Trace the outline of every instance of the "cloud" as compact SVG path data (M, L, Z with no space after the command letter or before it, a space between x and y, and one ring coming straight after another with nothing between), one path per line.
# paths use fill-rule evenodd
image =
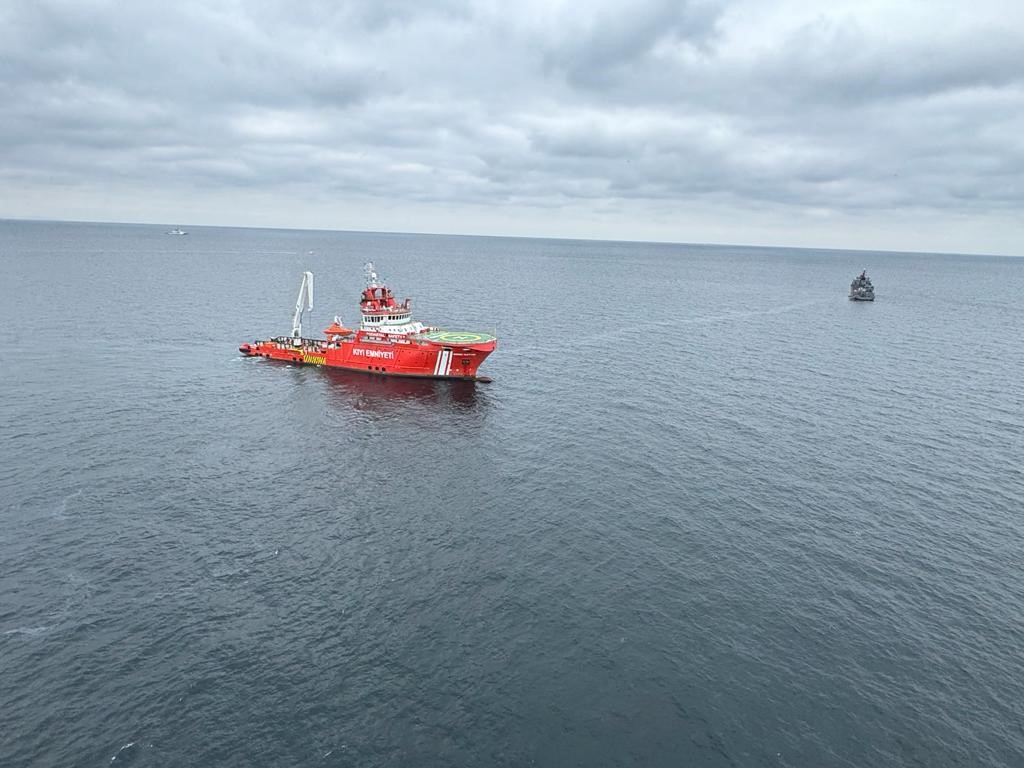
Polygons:
M338 220L337 210L435 210L435 229L586 236L598 217L619 227L611 237L700 240L722 231L803 244L808 233L822 233L831 247L900 244L931 230L920 249L956 242L961 249L1023 253L1024 228L1011 214L1024 206L1024 6L1007 2L852 2L645 0L626 5L612 2L359 2L193 1L167 5L102 1L13 0L0 10L0 215L68 216L81 211L104 220L180 219L173 202L205 194L209 223L360 227L360 220ZM257 221L241 193L281 197L276 219ZM974 240L961 243L933 225L966 217ZM733 223L757 217L760 224L747 235ZM874 220L878 240L864 241L864 222ZM805 228L806 222L826 219L833 228Z

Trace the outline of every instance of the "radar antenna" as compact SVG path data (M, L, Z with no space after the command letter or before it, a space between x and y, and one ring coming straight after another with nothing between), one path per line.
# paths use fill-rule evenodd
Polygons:
M301 339L301 333L302 327L301 322L305 304L305 311L312 311L313 305L313 273L306 270L303 274L303 278L297 298L293 320L292 337L296 339Z
M370 261L365 264L364 269L368 287L378 287L378 276L375 270L373 262Z

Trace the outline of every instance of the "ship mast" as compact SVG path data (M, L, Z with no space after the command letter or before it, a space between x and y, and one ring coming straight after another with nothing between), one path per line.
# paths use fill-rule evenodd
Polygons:
M313 274L310 270L303 273L303 278L297 298L293 320L292 337L300 340L302 327L301 322L304 302L306 311L312 311L313 303Z

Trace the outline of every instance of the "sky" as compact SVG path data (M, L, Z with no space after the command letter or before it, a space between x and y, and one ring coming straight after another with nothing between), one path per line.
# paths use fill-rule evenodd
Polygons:
M1024 255L1024 3L1019 0L632 0L621 2L402 0L179 0L175 3L120 0L4 0L0 5L0 217L98 221L475 234Z

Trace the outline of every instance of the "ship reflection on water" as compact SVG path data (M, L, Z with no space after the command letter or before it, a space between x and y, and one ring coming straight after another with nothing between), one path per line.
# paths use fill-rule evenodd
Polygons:
M395 405L414 403L446 405L459 410L476 408L480 403L478 385L475 381L447 380L378 376L322 367L319 372L328 384L332 396L349 407L372 411L388 411Z

